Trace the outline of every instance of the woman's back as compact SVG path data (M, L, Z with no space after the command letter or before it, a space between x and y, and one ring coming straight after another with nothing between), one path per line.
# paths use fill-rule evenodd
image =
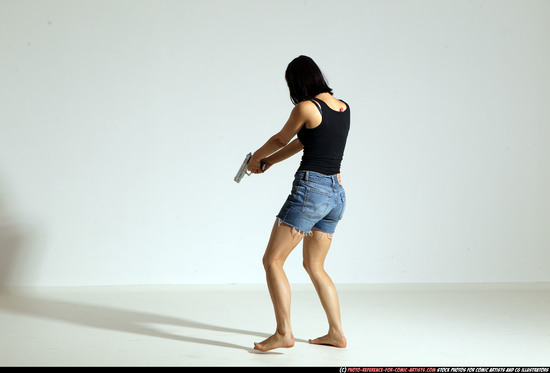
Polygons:
M318 172L327 175L332 175L339 174L348 134L350 126L350 113L349 106L343 101L334 98L329 94L321 94L311 101L317 105L321 119L318 125L312 127L308 127L304 125L298 133L298 138L304 147L303 155L299 170Z

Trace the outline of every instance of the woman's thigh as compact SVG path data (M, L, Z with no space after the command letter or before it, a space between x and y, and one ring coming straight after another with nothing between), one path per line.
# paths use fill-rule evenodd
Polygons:
M299 244L302 239L302 234L291 227L283 223L279 223L277 219L276 219L273 226L271 234L264 256L264 261L279 261L284 262L293 249Z
M332 242L331 235L316 229L312 229L313 234L304 238L303 253L304 267L309 270L312 269L321 269L324 267L324 263Z

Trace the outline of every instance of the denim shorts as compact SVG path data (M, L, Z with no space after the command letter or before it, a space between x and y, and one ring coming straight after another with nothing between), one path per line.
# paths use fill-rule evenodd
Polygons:
M295 175L291 193L284 204L277 216L279 224L283 223L290 226L304 234L312 234L311 229L315 229L332 235L335 231L337 225L344 213L346 202L345 191L338 181L337 175L326 175L310 171L298 171Z

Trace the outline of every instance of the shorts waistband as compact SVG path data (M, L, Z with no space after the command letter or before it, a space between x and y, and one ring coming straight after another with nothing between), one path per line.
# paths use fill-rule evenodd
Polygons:
M295 175L296 179L308 181L319 181L325 184L339 185L338 174L332 175L327 175L312 171L305 171L297 171Z

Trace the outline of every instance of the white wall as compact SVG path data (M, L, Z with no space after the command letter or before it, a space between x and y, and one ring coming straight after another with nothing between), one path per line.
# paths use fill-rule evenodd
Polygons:
M45 1L0 0L0 285L81 285L195 283L264 283L261 259L274 218L289 191L298 156L262 175L254 175L237 184L232 180L246 153L255 150L283 125L291 108L283 73L289 61L300 54L311 55L323 69L337 97L343 97L352 107L352 128L342 171L349 205L334 240L327 267L335 282L499 282L550 281L550 149L550 1L488 1L243 1L75 0ZM301 251L296 249L286 267L291 282L308 282L301 266Z

